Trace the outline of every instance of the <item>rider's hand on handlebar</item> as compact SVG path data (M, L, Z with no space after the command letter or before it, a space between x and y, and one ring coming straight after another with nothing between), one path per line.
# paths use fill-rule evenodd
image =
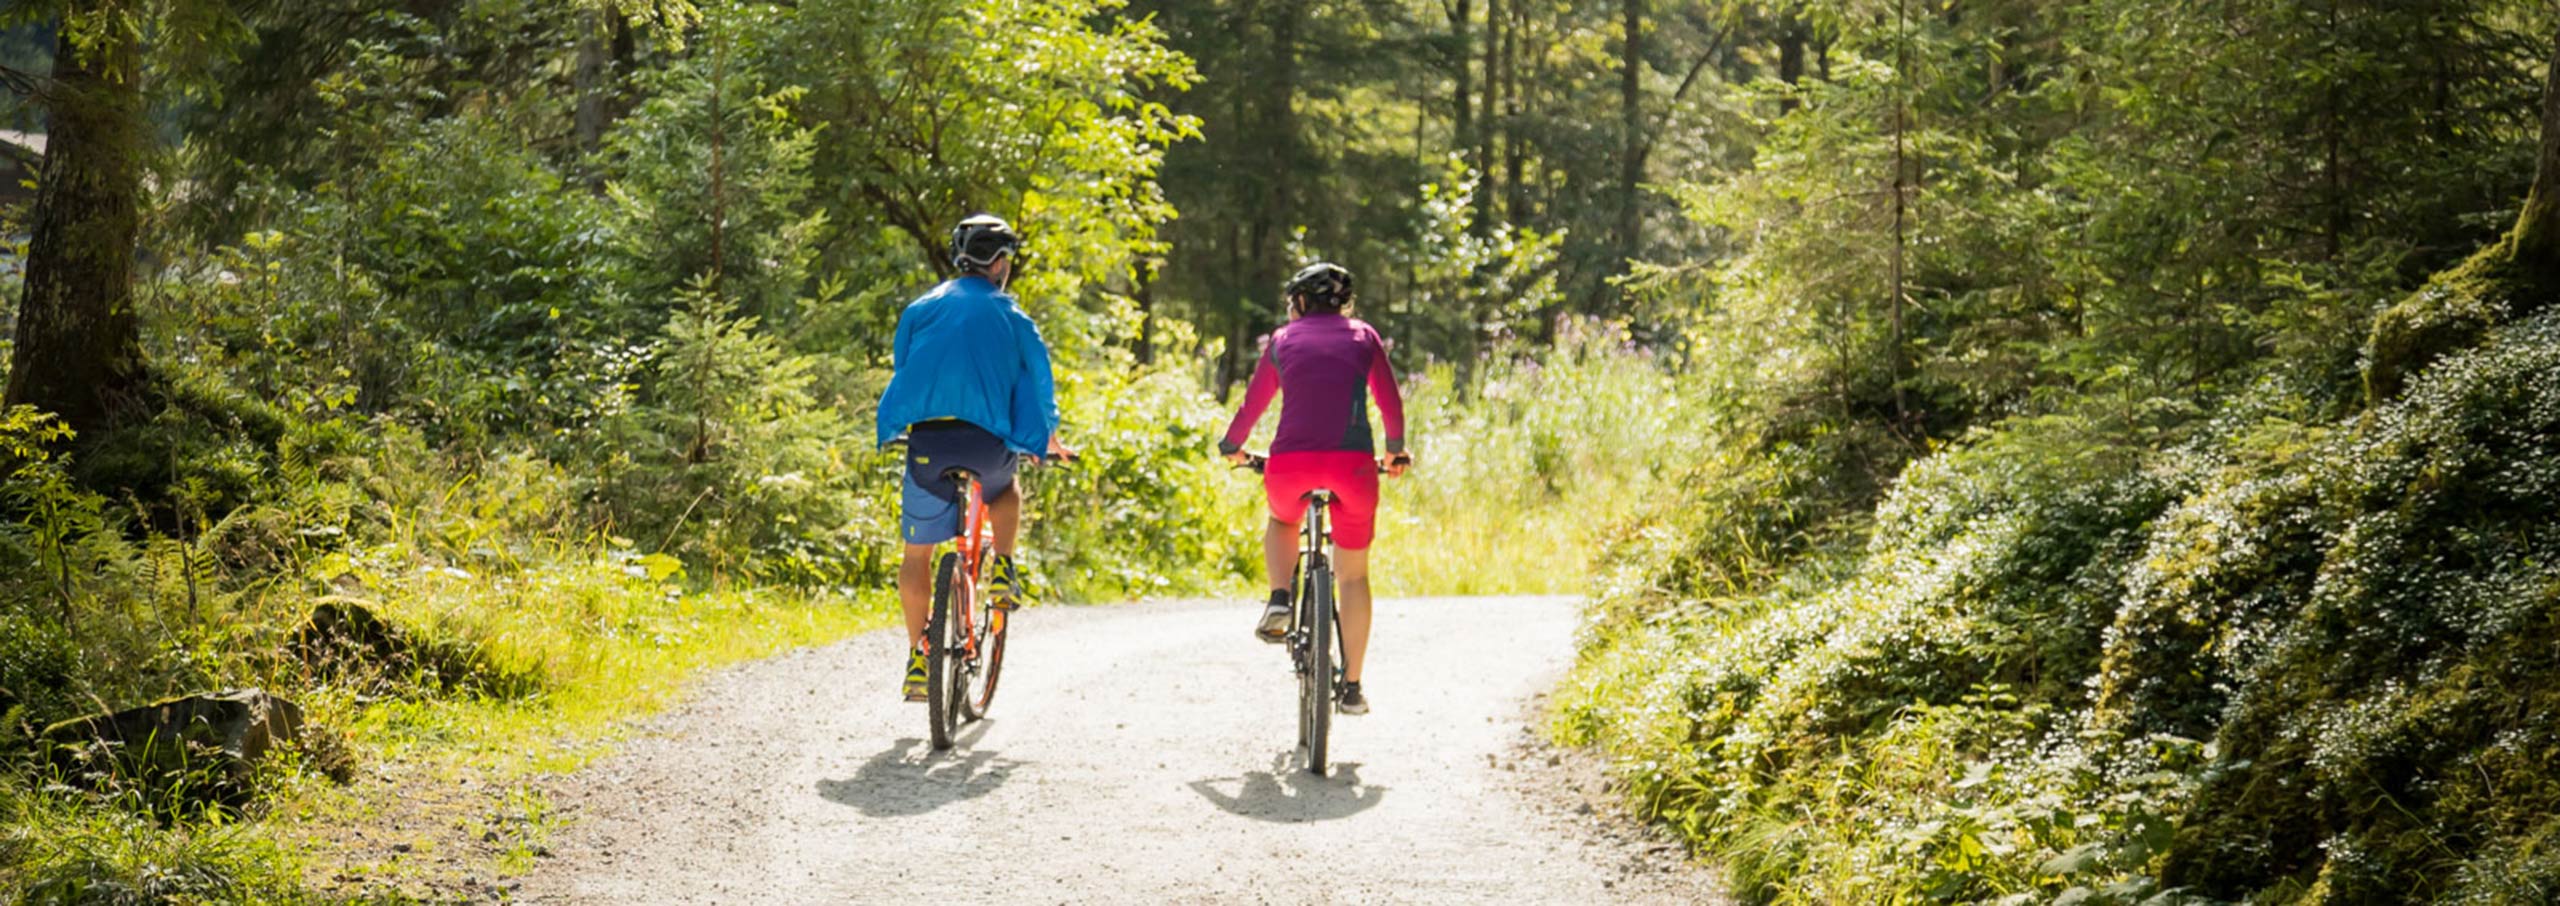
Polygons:
M1071 462L1077 459L1079 454L1074 450L1063 445L1054 434L1049 440L1047 452L1042 458L1045 462L1054 464L1059 463Z
M1411 467L1413 460L1410 453L1396 453L1380 457L1381 470L1390 477L1400 477Z
M1252 454L1240 449L1223 455L1226 462L1234 466L1244 466L1250 464L1253 458Z

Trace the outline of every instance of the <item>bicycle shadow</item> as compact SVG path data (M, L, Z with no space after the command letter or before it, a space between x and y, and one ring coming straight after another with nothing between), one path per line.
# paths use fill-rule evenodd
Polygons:
M1248 818L1279 823L1302 823L1345 818L1378 805L1388 788L1362 784L1357 775L1358 763L1336 762L1329 777L1318 777L1303 770L1292 753L1275 757L1271 770L1248 772L1236 778L1214 778L1191 781L1188 786L1198 795L1223 811ZM1222 787L1233 785L1233 794Z
M984 734L988 721L975 722L957 736L954 749L936 753L922 738L903 738L871 757L850 778L819 780L814 786L820 797L837 804L852 807L873 818L907 817L924 814L948 805L986 795L1002 785L1022 762L990 751L967 747Z

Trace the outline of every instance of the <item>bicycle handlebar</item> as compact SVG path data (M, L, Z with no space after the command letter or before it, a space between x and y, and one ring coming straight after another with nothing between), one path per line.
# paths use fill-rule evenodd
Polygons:
M1063 468L1074 463L1080 459L1080 454L1070 453L1055 457L1016 453L1017 460L1020 464L1031 467ZM883 449L908 446L911 438L908 433L900 433L892 438L883 445Z
M1258 474L1267 474L1269 454L1242 451L1246 458L1245 462L1234 464L1234 468L1248 469ZM1398 460L1403 465L1410 466L1412 459L1409 453L1392 454L1392 460ZM1382 465L1377 467L1378 474L1392 474L1388 466Z

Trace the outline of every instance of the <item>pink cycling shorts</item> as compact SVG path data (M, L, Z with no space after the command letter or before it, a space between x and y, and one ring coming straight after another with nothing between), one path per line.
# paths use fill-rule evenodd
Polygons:
M1355 450L1281 452L1270 455L1265 473L1266 496L1274 520L1294 525L1303 519L1308 503L1301 498L1315 489L1330 489L1337 499L1328 516L1335 545L1345 550L1364 550L1372 544L1379 493L1379 477L1376 457L1369 453Z

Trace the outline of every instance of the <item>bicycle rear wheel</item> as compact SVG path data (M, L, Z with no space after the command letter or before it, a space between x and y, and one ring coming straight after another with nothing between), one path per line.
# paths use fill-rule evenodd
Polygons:
M1330 568L1319 566L1309 577L1309 593L1301 602L1307 609L1304 669L1301 684L1301 737L1307 770L1318 777L1327 775L1330 719L1334 706L1334 588Z
M957 699L961 693L956 678L961 657L957 647L960 640L953 625L953 606L958 558L957 553L944 553L937 568L932 602L927 629L928 705L931 747L936 750L950 749L956 724Z

